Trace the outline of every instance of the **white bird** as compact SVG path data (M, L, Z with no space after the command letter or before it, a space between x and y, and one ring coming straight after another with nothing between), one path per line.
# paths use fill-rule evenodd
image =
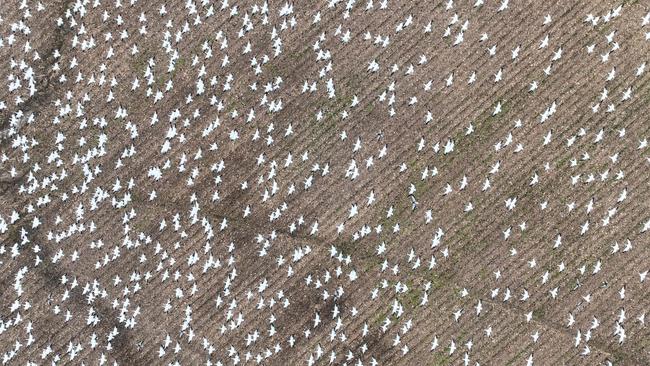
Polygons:
M502 109L502 106L500 100L495 107L493 111L492 116L494 116L500 113Z
M540 46L539 44L538 49L540 49L548 47L549 41L549 35L547 34L540 42Z
M498 9L497 8L497 12L500 12L506 10L508 7L509 0L502 0L502 1Z
M439 345L437 336L434 336L433 340L432 340L430 349L431 351L435 350L438 346Z
M533 360L533 354L530 354L526 361L526 366L532 366L534 365Z
M521 47L519 44L518 46L511 51L511 57L513 60L517 58L519 55L519 54Z

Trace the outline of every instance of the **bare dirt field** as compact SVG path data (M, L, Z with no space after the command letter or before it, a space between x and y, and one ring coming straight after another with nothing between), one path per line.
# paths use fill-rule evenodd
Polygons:
M642 1L466 1L330 0L326 1L198 0L13 0L0 2L0 265L0 355L3 365L331 365L650 365L650 328L645 323L650 304L650 64L650 3Z

